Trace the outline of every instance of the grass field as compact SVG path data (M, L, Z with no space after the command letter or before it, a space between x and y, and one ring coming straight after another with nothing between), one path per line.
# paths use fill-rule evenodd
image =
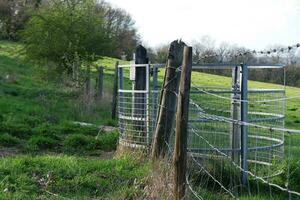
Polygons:
M54 81L49 76L47 69L30 63L24 60L21 52L22 46L18 44L9 42L0 42L0 157L0 186L0 199L62 199L66 197L74 199L126 199L141 196L138 186L145 176L148 169L147 162L140 162L131 156L124 156L113 159L111 157L116 148L119 133L115 130L107 133L99 130L100 125L116 126L116 121L111 119L111 96L113 73L112 68L105 68L104 93L104 99L99 102L95 102L91 109L87 111L81 102L80 91L76 90L64 82ZM103 58L98 61L98 65L113 66L117 59ZM82 122L94 124L89 126L81 126L73 122ZM97 76L93 72L93 77Z
M22 45L3 41L0 44L0 156L4 157L0 159L0 199L62 199L66 198L79 199L135 199L142 196L146 177L149 171L149 162L135 158L136 156L126 155L113 158L104 156L116 149L118 134L117 130L107 133L98 130L100 125L116 126L118 122L110 119L111 97L115 59L105 57L95 63L105 66L104 99L99 102L95 102L91 109L86 110L81 101L80 91L74 89L65 82L54 80L55 75L47 74L47 69L24 60L22 54ZM225 77L200 73L193 73L192 78L193 85L220 86L229 86L231 80ZM292 99L287 101L286 118L286 128L300 129L300 99ZM268 88L281 87L272 84L249 81L250 87ZM287 97L295 96L300 94L300 88L286 87ZM298 145L300 141L297 136L293 140L293 152L300 153ZM94 124L90 126L81 126L73 122L82 122ZM158 79L162 82L164 70L160 70ZM126 78L125 82L129 88L129 82ZM93 72L93 77L97 76Z

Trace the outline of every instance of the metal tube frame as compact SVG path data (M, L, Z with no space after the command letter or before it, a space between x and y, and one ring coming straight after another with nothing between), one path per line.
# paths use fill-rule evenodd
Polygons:
M120 98L119 97L118 103L119 101L119 106L118 113L124 113L123 108L124 108L123 101L123 91L122 91L124 87L124 81L123 72L123 68L120 68L118 69L119 73L119 89L118 94ZM120 125L120 130L121 134L123 134L122 130L124 130L124 129L123 125ZM118 116L119 120L121 119ZM122 101L120 100L122 97ZM120 114L117 115L120 116Z
M248 155L248 126L244 125L241 125L241 169L242 167L241 176L241 181L244 187L248 187L248 173L247 175L248 167L247 159ZM241 66L242 70L241 73L241 101L242 99L241 103L241 121L246 122L248 121L248 105L247 101L248 79L248 67L247 65L242 63Z

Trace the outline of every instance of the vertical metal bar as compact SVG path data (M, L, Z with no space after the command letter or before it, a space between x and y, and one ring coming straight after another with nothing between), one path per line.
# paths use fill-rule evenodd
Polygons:
M284 75L283 82L283 86L284 92L282 96L279 98L286 98L286 68L284 65L283 70L283 77ZM283 100L282 103L282 114L284 117L284 119L282 121L282 127L285 128L285 124L286 110L286 100ZM284 157L285 153L284 146L281 147L282 151L282 160ZM285 141L284 132L282 132L282 136L281 139L282 139L284 143Z
M146 136L147 138L146 139L148 147L150 147L150 133L149 135L150 130L149 129L150 125L149 120L150 120L149 111L149 101L150 85L149 87L150 79L149 81L150 69L149 71L150 65L148 64L144 67L146 67L145 74L146 72L146 107L145 105L146 111L146 133L147 131Z
M152 108L153 108L152 119L153 124L152 125L153 129L155 128L153 127L156 127L157 110L158 96L158 69L156 65L154 65L153 68L153 90L152 94L153 92L152 105L153 103ZM153 131L155 130L153 130L151 130Z
M117 115L124 115L124 103L123 92L120 92L120 90L123 90L124 88L124 81L123 72L123 68L118 66L119 67L118 71L119 71L119 92L118 91L119 99L118 97L119 101L119 114ZM120 130L121 135L123 135L125 131L123 125L125 124L122 121L123 119L119 117L117 118L119 118L119 122Z
M248 177L246 171L248 171L247 155L248 151L247 141L248 139L248 126L246 125L241 125L241 168L243 169L241 173L241 180L244 187L247 187L248 181ZM247 100L248 86L248 69L247 65L243 64L241 64L242 70L241 90L241 119L244 123L248 121L248 104Z

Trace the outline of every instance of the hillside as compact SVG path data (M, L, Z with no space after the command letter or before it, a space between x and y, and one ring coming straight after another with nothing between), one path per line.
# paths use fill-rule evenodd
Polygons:
M110 107L113 71L107 67L105 71L105 98L100 102L95 102L90 110L86 110L81 101L80 91L76 90L65 82L54 81L49 77L45 68L31 64L23 59L21 55L21 45L8 42L0 42L0 154L1 158L0 167L0 199L26 199L47 198L62 199L66 197L79 199L100 198L117 199L130 197L138 194L134 180L142 179L148 169L147 164L125 155L117 158L111 159L117 144L118 134L116 130L109 132L104 132L99 129L100 125L116 126L116 121L111 120ZM117 59L103 58L97 63L106 66L113 66ZM95 124L90 126L81 126L73 122L82 122Z
M6 42L0 42L0 154L1 158L0 167L0 199L28 199L45 198L62 199L66 198L85 199L124 199L141 197L143 193L143 188L146 184L146 178L149 172L150 166L147 161L126 154L122 156L111 157L116 148L119 133L115 130L105 133L98 128L102 125L117 126L117 121L110 119L112 83L115 63L117 59L105 57L97 61L97 65L105 66L104 99L99 102L95 101L90 109L86 110L82 103L82 98L80 91L76 89L66 81L62 81L56 74L47 74L47 69L24 60L21 53L23 47L19 44ZM226 77L197 72L192 74L192 86L229 86L231 79ZM300 99L288 99L286 106L286 128L300 129ZM281 86L272 84L249 81L250 88L280 88ZM298 96L300 92L300 88L286 87L287 97ZM73 122L82 122L94 124L90 126L81 126ZM162 82L164 70L159 71L159 81ZM97 76L94 68L93 77Z

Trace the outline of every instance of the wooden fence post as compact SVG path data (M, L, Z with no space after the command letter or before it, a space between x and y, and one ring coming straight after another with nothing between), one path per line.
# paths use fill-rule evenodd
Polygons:
M90 63L87 63L86 69L86 73L85 88L85 94L86 98L85 100L88 106L90 104L91 98L91 68Z
M232 97L231 106L231 118L234 120L240 120L241 118L241 106L239 101L240 99L240 90L241 92L240 83L240 75L241 67L238 66L232 69L232 90L231 99ZM232 159L235 163L239 165L240 163L240 152L238 151L241 147L241 132L240 125L238 124L234 124L234 122L231 126L231 133L230 135L231 147L233 150L231 154L232 158Z
M146 100L146 94L144 93L135 93L134 95L133 116L137 118L145 118L145 121L136 121L135 124L134 129L143 133L145 133L144 137L147 137L146 133L147 129L147 123L146 118L147 120L146 113L147 109ZM148 81L146 77L148 72L146 71L147 67L136 67L135 70L135 80L134 89L137 90L146 90L146 81ZM147 55L147 50L141 45L140 45L136 48L135 55L135 64L148 64L149 61ZM144 141L140 141L142 142L146 142L146 140Z
M175 114L176 102L177 97L176 94L178 90L178 82L179 78L177 69L181 66L182 62L183 50L185 43L178 41L173 41L170 46L168 55L168 59L166 67L165 75L164 79L163 88L161 92L160 105L158 113L158 118L154 134L152 149L151 155L153 160L161 156L163 157L167 151L167 146L166 142L168 142L173 128L174 118Z
M116 119L117 111L117 105L118 97L117 99L118 93L118 68L119 62L117 61L115 65L114 78L113 94L112 99L113 97L112 102L112 119Z
M176 200L186 199L186 173L187 151L188 125L189 101L189 97L191 81L192 61L192 47L188 47L184 47L182 70L180 82L179 89L176 118L176 126L175 143L173 159L174 169L174 195Z
M97 69L98 74L97 81L97 90L96 95L98 100L101 100L103 96L103 78L104 74L103 71L103 67L101 66L100 65Z

